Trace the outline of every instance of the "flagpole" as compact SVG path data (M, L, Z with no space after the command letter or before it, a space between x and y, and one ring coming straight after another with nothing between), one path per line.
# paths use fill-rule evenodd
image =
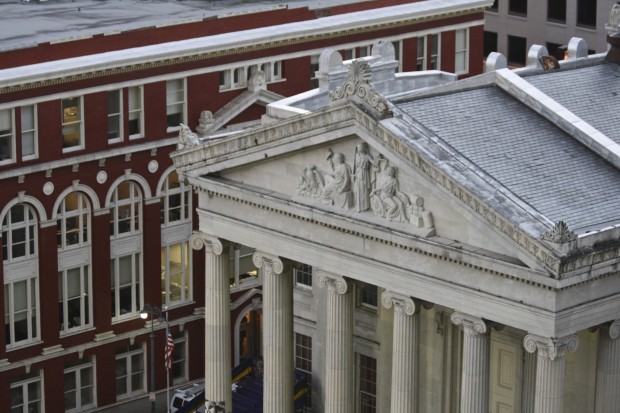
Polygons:
M167 397L166 412L169 413L170 411L170 380L169 369L166 369L167 393L166 391ZM168 313L166 310L166 344L168 340L167 334L169 333L168 315Z

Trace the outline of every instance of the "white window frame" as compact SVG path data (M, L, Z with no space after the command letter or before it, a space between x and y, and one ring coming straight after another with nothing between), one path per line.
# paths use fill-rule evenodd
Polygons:
M312 290L313 272L313 267L306 264L300 263L294 267L294 278L295 286L302 289L308 290ZM309 277L309 283L305 282L305 279Z
M260 273L254 266L251 258L255 250L238 244L236 245L231 245L229 252L229 268L232 273L230 277L231 283L230 282L231 289L238 290L242 290L257 286L261 284ZM251 276L240 279L242 263L252 262L250 271L245 272ZM244 251L242 254L242 248Z
M173 334L174 348L173 352L172 373L172 378L173 384L183 383L188 380L188 356L187 337L184 332L174 337ZM179 365L183 365L182 366L183 375L179 375L175 376L175 366ZM179 357L179 352L183 352L183 358Z
M83 330L91 328L93 324L92 303L92 272L89 265L81 265L81 266L58 271L59 306L63 308L58 310L62 318L60 326L60 331L61 335ZM77 300L79 304L79 320L69 314L69 309L70 301L75 301ZM69 272L79 271L78 279L77 292L74 284L70 284ZM70 297L69 295L72 290L75 293Z
M161 251L162 283L162 303L168 306L172 306L192 300L192 296L191 257L191 248L187 240L162 246ZM172 280L171 265L173 261L171 252L171 248L180 248L180 272L175 271L174 275L180 274L180 281L179 285L173 285ZM173 287L180 290L180 299L176 300L171 300L171 293Z
M5 327L8 321L9 327L9 337L5 338L7 350L36 342L39 340L40 328L40 323L38 303L40 302L38 280L38 276L30 276L32 277L14 280L5 280L4 289ZM16 303L15 296L15 287L20 283L25 283L26 289L26 304L24 308L17 311L15 306L22 303ZM15 323L22 320L22 314L25 314L27 330L26 338L19 341L15 341Z
M356 353L356 364L357 368L356 381L356 412L368 411L362 409L362 395L368 395L373 398L375 402L374 411L377 412L378 392L378 361L376 357L365 355L367 354ZM374 383L375 387L375 394L370 393L362 389L362 363L364 358L372 359L375 360L375 368L374 372L377 379Z
M429 54L428 60L431 65L433 65L433 61L435 58L435 67L431 67L430 71L431 70L441 70L441 33L434 33L427 35L433 38L433 40ZM437 48L436 49L436 53L433 53L433 47Z
M398 62L398 66L397 70L398 72L402 72L403 68L402 55L403 57L402 50L402 40L396 40L391 42L394 47L395 53L395 58Z
M313 356L313 340L312 336L306 335L296 332L295 333L295 350L294 355L295 359L294 361L295 369L303 372L306 376L308 389L308 393L306 395L306 401L305 406L310 407L312 406L312 382L313 374L312 376ZM304 338L310 339L310 348L300 342ZM309 353L309 358L304 357L304 349ZM309 369L303 367L309 363Z
M40 371L39 372L27 374L21 379L10 384L10 391L9 400L13 400L13 394L14 390L18 391L21 387L21 405L15 406L11 405L11 412L14 413L18 412L17 408L21 407L21 413L28 413L32 411L45 412L43 377ZM34 400L30 400L29 397L32 393L30 386L34 384L37 388L37 392L40 397ZM30 410L30 405L34 402L39 406Z
M282 60L276 60L278 61L273 61L268 63L269 71L268 78L267 80L271 82L279 81L284 79L283 72L283 64Z
M36 259L38 256L38 244L37 240L38 230L38 223L36 214L31 206L23 203L12 206L7 212L2 222L2 233L4 254L3 259L5 263ZM24 231L24 254L15 257L13 251L13 245L18 243L13 241L16 232L20 232ZM12 222L12 217L17 208L23 208L23 221L17 222ZM5 270L5 278L8 276ZM20 240L19 244L23 244Z
M127 87L128 99L128 131L130 140L144 137L144 123L143 108L144 110L143 86L138 86ZM132 132L130 124L136 117L137 119L139 129L139 133L130 133Z
M178 178L178 175L176 171L172 171L165 179L161 187L161 226L191 221L192 217L192 201L191 186L186 184ZM171 215L178 209L178 219L171 219ZM171 186L173 176L177 177L176 181L179 186ZM172 200L179 198L179 205L171 206Z
M0 130L0 148L7 147L5 157L4 159L0 159L0 165L13 163L16 159L16 140L14 108L10 108L8 109L0 109L0 121L8 122L8 129L4 130L5 131Z
M77 247L81 247L90 245L90 232L91 212L90 203L87 196L83 193L79 191L74 191L66 195L60 203L57 213L58 218L57 223L57 243L59 249L65 249ZM68 209L67 201L69 196L76 196L76 209ZM68 222L77 219L77 230L67 230Z
M27 105L20 107L21 127L21 138L22 160L26 161L27 160L38 159L38 121L37 104ZM24 149L27 145L26 146L25 142L28 138L27 134L32 136L32 149L33 153L25 155L24 153ZM32 123L31 127L25 127L27 120L24 115L27 109L32 110Z
M108 128L107 132L108 138L108 143L117 143L122 141L124 136L123 125L123 89L117 89L115 90L109 90L107 93L107 97L108 101L107 110ZM117 136L110 138L110 122L115 119L118 126ZM110 106L110 102L113 98L113 94L117 94L116 99L116 103L118 107L117 112L111 112Z
M360 308L376 312L378 308L380 297L379 287L368 283L364 284L356 288L357 294L357 306ZM364 298L365 296L364 291L366 287L374 287L376 290L376 300L375 304L367 302Z
M143 283L142 252L135 252L111 258L110 265L112 303L114 307L112 310L112 322L122 321L135 318L141 309L141 304L143 301ZM120 262L125 259L130 261L129 268L131 272L128 282L121 284ZM131 303L130 308L121 308L121 291L128 288L130 292Z
M469 71L469 29L467 28L455 30L455 74L467 74ZM459 34L462 34L463 40L461 47L459 44ZM462 59L462 68L459 67L459 59Z
M63 153L75 151L84 149L85 145L84 128L84 111L83 96L77 96L73 97L69 97L61 99L61 115L62 141ZM72 115L77 116L77 120L70 120L65 123L65 115L70 113L65 113L64 102L72 99L77 99L79 107L77 111ZM73 128L77 128L78 140L77 145L65 146L65 137L68 130Z
M187 117L186 113L187 103L187 87L185 78L179 78L175 79L166 80L166 106L167 128L167 132L178 131L181 125L169 125L168 116L173 115L180 114L180 119L179 123L187 123L186 119ZM176 111L171 110L179 105L180 108L180 113Z
M75 393L75 408L68 409L65 405L65 413L75 413L84 411L86 409L96 407L96 373L94 360L90 357L89 359L79 360L75 362L65 363L65 366L63 380L65 388L64 389L64 399L67 400L67 393ZM68 375L74 375L75 388L70 390L66 390L66 381ZM82 383L83 372L88 370L90 370L90 375L93 383L87 384ZM82 396L85 389L90 391L92 403L82 403Z
M426 70L427 64L427 40L426 36L419 36L417 39L417 45L416 68L417 71L422 71Z
M142 211L143 207L142 196L142 192L138 184L134 181L128 180L118 184L114 191L110 200L110 214L111 218L110 225L111 230L110 235L111 239L119 238L130 235L141 234L142 228ZM128 198L119 198L119 190L122 185L128 185ZM128 230L119 231L119 227L125 227L126 223Z
M143 345L132 345L125 348L125 351L119 352L118 350L115 356L115 367L118 367L119 362L124 361L125 365L125 376L119 376L117 371L115 374L115 392L118 400L126 399L136 395L143 394L146 392L146 352ZM131 386L132 376L136 374L141 374L141 388L133 390ZM118 383L119 377L123 377L126 381L125 392L118 394ZM142 370L134 371L132 365L132 360L135 359L141 359Z

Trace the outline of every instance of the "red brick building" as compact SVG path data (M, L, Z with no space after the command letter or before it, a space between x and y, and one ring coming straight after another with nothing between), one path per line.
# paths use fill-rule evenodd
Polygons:
M291 2L287 5L237 5L224 1L199 9L181 10L182 4L84 1L1 5L6 24L0 44L0 215L2 225L3 265L0 270L5 289L1 299L6 329L0 331L0 393L12 395L0 401L0 411L85 411L145 397L151 388L148 358L150 325L138 316L145 303L166 309L175 343L175 361L169 377L174 385L204 377L204 260L202 252L193 252L187 242L195 223L191 188L178 180L168 154L176 148L180 122L195 130L202 113L211 134L259 120L267 102L309 90L321 50L329 46L341 51L345 59L367 55L375 39L393 42L402 71L437 69L468 76L482 73L483 10L491 1L463 0L440 1L383 0L370 2L352 1ZM260 325L260 283L252 281L251 252L238 250L230 263L234 358L231 364L251 353L260 353L260 343L251 340ZM165 390L167 376L163 361L165 324L155 322L155 388ZM254 92L249 82L258 71L263 71L264 89ZM75 23L60 32L53 27L54 15ZM34 34L17 38L4 35L5 30L37 30ZM117 12L127 20L107 18Z

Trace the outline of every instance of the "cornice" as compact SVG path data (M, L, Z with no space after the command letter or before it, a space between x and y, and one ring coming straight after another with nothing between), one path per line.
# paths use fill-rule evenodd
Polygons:
M90 68L81 73L77 73L67 76L56 77L49 79L20 83L0 88L0 94L5 94L70 83L80 81L165 67L235 55L313 42L395 28L484 12L484 8L479 7L474 9L450 11L438 14L368 25L368 26L338 30L326 33L306 34L271 41L259 42L236 47L225 48L206 52L190 52L186 55L167 58L157 58L151 61L136 62L112 67L114 62L99 63L100 69Z

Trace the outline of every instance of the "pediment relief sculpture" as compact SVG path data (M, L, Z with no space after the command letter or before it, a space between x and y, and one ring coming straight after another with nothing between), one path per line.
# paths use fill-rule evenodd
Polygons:
M345 209L351 209L357 212L371 214L395 222L410 223L417 228L434 229L432 213L424 209L424 199L417 195L409 195L400 191L397 168L389 165L389 161L380 155L374 157L370 152L366 142L358 144L355 150L353 167L346 163L345 154L329 149L326 159L330 167L330 171L323 171L316 165L312 164L305 167L302 175L298 178L297 191L298 195L319 200L324 204Z

